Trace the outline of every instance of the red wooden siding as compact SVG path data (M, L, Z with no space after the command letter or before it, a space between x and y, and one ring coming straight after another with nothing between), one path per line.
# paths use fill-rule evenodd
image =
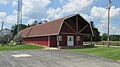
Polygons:
M55 36L50 36L50 47L57 47L57 37Z
M61 33L75 33L71 28L64 23L63 24L62 28L60 32Z
M59 45L62 46L67 46L67 35L61 35L62 37L62 41L59 41Z
M80 41L78 41L78 45L83 45L83 36L80 36ZM74 40L76 46L77 44L76 35L75 37L74 35Z
M42 36L44 37L40 37L28 38L23 39L23 42L26 43L31 43L40 45L45 46L49 46L48 42L49 44L48 40L48 36Z

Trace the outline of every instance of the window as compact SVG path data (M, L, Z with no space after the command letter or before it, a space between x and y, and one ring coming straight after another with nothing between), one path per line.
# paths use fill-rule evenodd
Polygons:
M76 40L79 41L80 41L80 36L76 36Z
M62 36L57 36L57 40L59 41L62 41Z

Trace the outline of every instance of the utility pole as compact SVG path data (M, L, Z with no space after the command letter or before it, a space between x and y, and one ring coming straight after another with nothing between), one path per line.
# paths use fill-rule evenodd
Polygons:
M3 20L2 23L1 30L3 30L4 22Z
M22 23L22 0L18 0L18 4L17 17L17 22L18 28L17 29L17 33L21 30L21 26L20 26Z
M110 26L109 28L110 22L110 9L111 5L109 4L111 4L111 0L108 0L108 7L107 5L108 13L108 31L107 42L107 46L108 48L110 43L109 42L109 36Z

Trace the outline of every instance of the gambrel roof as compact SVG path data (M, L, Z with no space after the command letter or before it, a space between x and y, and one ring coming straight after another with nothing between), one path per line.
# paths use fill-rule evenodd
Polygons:
M62 18L61 18L48 22L34 26L21 30L19 33L23 38L30 37L44 36L57 35L59 35L60 31L65 20L73 17L74 16L79 16L84 22L85 23L89 24L87 25L89 26L85 28L88 28L89 32L87 34L93 35L93 32L90 24L83 18L78 14L76 14L74 15L69 16ZM82 24L81 23L81 25L82 25ZM83 25L83 27L84 27L84 26Z

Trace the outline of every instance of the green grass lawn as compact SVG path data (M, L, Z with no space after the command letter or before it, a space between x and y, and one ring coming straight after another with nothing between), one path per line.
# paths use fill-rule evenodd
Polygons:
M120 60L120 47L109 47L109 48L105 46L97 46L94 48L90 48L76 49L64 49L67 51L76 52L80 53L78 52L83 53L84 53L96 56L103 57L115 60Z
M14 45L10 43L9 46L6 46L7 44L5 46L1 46L3 44L0 44L0 50L0 51L4 51L17 50L30 50L43 49L43 47L42 46L38 46L29 44L15 45Z

